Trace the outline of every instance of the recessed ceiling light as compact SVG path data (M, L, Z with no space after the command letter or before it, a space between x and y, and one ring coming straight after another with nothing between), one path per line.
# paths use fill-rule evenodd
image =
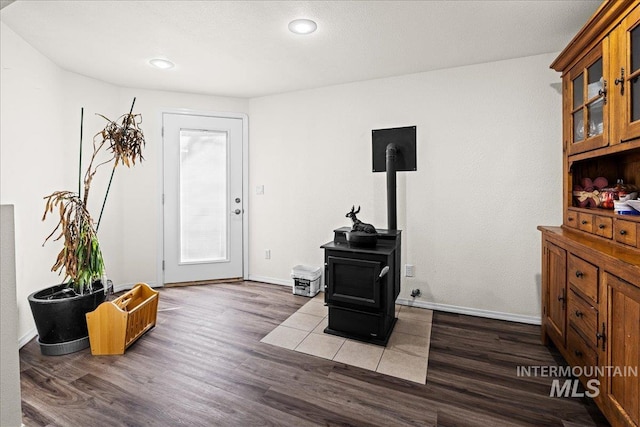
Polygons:
M317 23L309 19L297 19L290 22L288 26L289 30L294 33L303 35L313 33L317 28Z
M174 67L174 63L166 59L159 58L155 58L150 60L149 63L153 66L160 69L169 69Z

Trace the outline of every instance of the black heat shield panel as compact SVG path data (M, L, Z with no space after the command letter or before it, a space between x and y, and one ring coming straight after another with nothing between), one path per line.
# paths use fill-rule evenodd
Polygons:
M373 172L386 172L386 148L388 144L395 143L397 147L396 162L396 171L417 171L416 152L416 126L372 130L372 148Z

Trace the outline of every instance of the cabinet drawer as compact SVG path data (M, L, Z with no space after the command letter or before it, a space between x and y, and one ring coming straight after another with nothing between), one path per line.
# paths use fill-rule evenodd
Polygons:
M613 236L613 222L612 218L599 216L596 215L594 219L594 225L593 229L595 234L603 237L611 239Z
M568 317L570 324L578 331L579 331L588 344L593 348L597 346L596 339L596 335L598 320L598 313L597 309L583 299L572 290L570 290L568 297Z
M597 366L597 355L594 349L588 345L576 331L573 327L568 327L567 344L567 350L570 361L573 366L589 367L593 367ZM585 373L597 374L596 369L584 369Z
M568 271L567 271L569 283L571 285L578 291L594 303L598 303L598 268L590 263L570 253L568 261Z
M616 220L615 223L615 231L614 229L615 239L617 242L632 246L637 246L637 225L635 222L620 220Z
M594 215L590 214L580 213L578 213L578 228L581 230L586 232L593 233L593 231Z
M578 213L574 211L569 210L567 213L567 225L571 227L576 228L578 227Z

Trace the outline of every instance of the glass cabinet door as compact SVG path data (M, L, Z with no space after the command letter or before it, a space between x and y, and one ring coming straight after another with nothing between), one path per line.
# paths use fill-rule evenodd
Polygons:
M634 9L621 23L616 32L619 59L618 57L611 70L613 82L612 92L619 99L620 113L616 119L622 121L617 124L619 128L619 137L616 142L623 142L640 137L640 6Z
M607 106L607 83L605 79L603 55L603 51L608 41L607 39L594 49L579 63L570 70L566 77L565 90L569 91L565 95L569 101L570 119L571 126L569 133L570 143L568 149L570 155L606 146L608 141L608 127L606 110Z

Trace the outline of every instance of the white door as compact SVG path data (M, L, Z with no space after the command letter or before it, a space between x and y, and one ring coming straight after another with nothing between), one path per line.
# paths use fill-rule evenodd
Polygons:
M164 283L173 283L235 278L243 277L243 202L242 198L243 134L243 118L233 118L163 112L163 251Z

